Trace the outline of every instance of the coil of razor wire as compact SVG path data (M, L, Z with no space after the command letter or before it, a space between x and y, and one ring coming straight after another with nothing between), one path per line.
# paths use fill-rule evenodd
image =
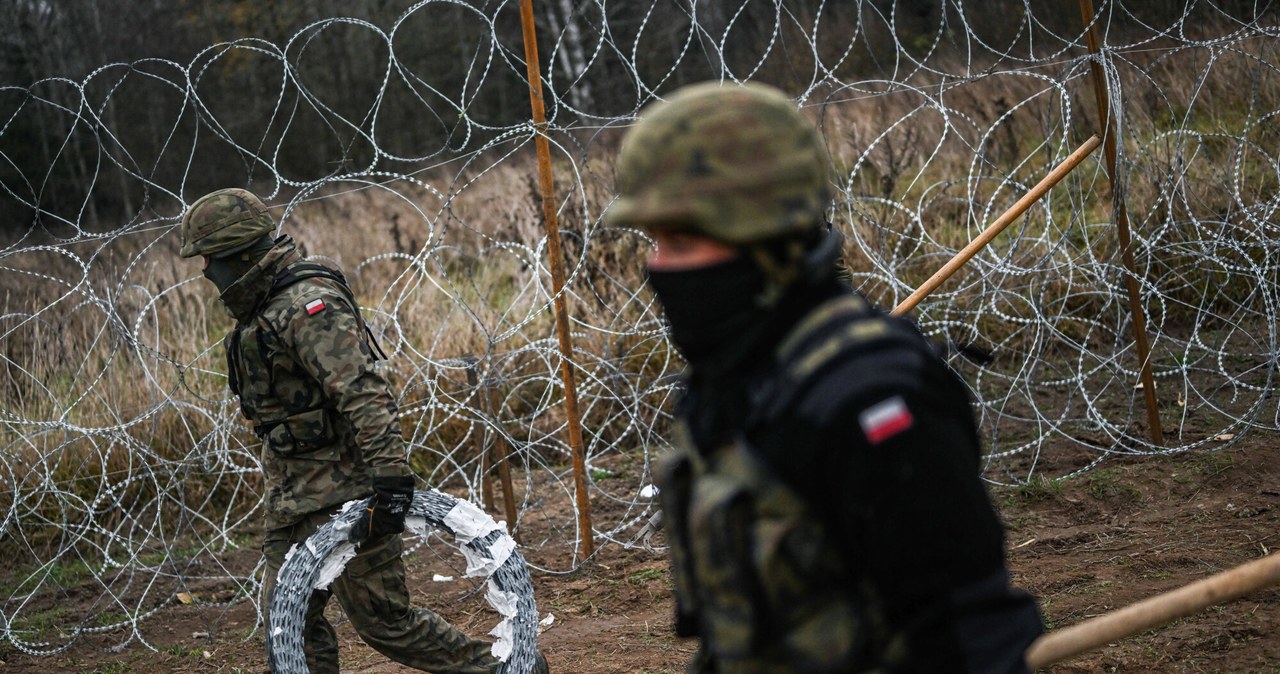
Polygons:
M529 674L537 654L538 615L530 576L524 560L504 528L476 506L434 489L415 491L406 522L408 528L422 534L427 526L454 535L468 560L468 576L486 576L489 584L486 599L503 618L491 633L497 637L492 652L503 662L499 674ZM308 670L303 645L306 612L313 590L326 588L339 575L346 564L357 552L357 546L350 541L350 530L368 504L367 500L349 502L333 519L320 527L305 542L294 547L282 565L270 601L268 624L268 649L271 671L281 674L306 674Z

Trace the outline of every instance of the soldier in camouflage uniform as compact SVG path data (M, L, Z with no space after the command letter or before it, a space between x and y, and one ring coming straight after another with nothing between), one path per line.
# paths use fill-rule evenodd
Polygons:
M393 660L422 670L440 673L475 674L495 671L499 664L487 643L471 639L431 611L411 608L401 556L404 520L414 486L398 424L396 403L375 363L374 344L349 287L338 271L305 261L290 236L271 237L276 227L260 198L242 189L222 189L198 199L183 216L181 257L204 256L204 273L220 290L220 299L238 322L224 341L231 390L240 397L242 411L262 441L260 457L266 484L264 610L288 549L309 537L347 501L372 496L372 504L353 533L360 549L327 591L316 591L309 604L304 631L305 654L311 673L334 674L339 670L336 634L322 613L332 592L364 641Z
M643 227L656 242L648 261L649 283L664 307L672 340L688 361L686 392L677 409L676 451L658 469L661 501L672 558L678 634L702 640L688 671L731 674L845 672L1023 672L1025 650L1044 629L1033 598L1009 586L1002 527L980 480L980 449L966 388L911 323L884 315L839 279L837 262L842 240L825 221L830 202L829 158L815 129L783 94L766 86L704 84L686 88L646 110L623 142L617 166L618 198L606 215L610 225Z

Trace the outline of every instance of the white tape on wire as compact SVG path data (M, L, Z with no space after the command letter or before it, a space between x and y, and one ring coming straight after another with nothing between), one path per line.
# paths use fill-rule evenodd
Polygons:
M487 577L486 600L504 617L489 634L496 638L491 652L503 662L499 674L525 674L531 671L537 650L538 614L527 567L505 527L472 504L433 489L415 491L406 522L406 527L421 534L429 526L453 535L467 559L467 577ZM327 588L340 574L358 549L349 540L350 529L367 505L367 500L349 502L330 522L322 526L302 545L296 545L287 553L270 600L267 635L270 670L282 674L304 674L308 672L303 646L303 629L309 596L314 590Z

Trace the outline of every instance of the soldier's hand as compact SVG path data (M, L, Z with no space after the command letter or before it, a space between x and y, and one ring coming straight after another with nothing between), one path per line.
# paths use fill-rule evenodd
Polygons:
M374 478L373 482L374 494L370 499L368 507L353 528L351 539L356 542L377 539L390 534L397 534L404 531L406 518L414 489L414 480L412 476Z

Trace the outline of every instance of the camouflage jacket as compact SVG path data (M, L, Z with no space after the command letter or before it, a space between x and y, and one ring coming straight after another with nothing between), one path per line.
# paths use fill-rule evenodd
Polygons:
M305 264L291 239L284 235L254 268L228 288L221 298L237 320L236 328L224 338L230 386L240 399L242 411L262 440L260 456L267 489L264 526L267 530L288 526L310 513L372 493L372 477L410 475L397 418L397 408L385 378L378 370L366 328L350 290L340 281L323 275L305 278L281 287L279 280Z
M839 293L814 307L770 348L759 373L746 384L749 407L728 443L698 447L685 422L698 411L698 390L691 390L692 405L683 408L676 450L659 468L660 493L671 549L679 635L700 637L702 646L689 671L729 674L898 671L1023 672L1023 651L1043 629L1032 598L1010 586L1003 559L1003 531L979 478L979 446L966 390L910 322L880 315L855 293Z

